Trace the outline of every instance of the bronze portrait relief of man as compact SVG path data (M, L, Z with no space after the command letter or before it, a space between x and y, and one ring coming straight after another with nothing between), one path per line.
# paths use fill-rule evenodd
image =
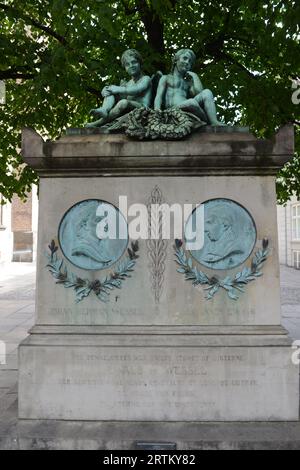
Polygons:
M231 269L243 263L250 255L256 243L256 229L255 224L251 216L247 210L237 203L228 199L220 199L207 200L204 204L204 244L202 248L198 250L191 250L191 255L201 264L212 269ZM192 223L193 219L196 215L194 210L187 223Z

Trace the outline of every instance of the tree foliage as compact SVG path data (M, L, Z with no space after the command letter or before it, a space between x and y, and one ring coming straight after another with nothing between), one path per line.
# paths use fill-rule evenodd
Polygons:
M281 125L291 121L298 126L300 105L292 102L292 80L300 79L299 29L300 5L298 1L222 0L217 1L201 0L29 0L0 0L0 48L1 52L0 77L6 83L6 104L0 107L0 139L1 143L0 176L0 192L9 200L14 192L24 195L30 184L36 180L36 175L29 167L22 165L20 154L20 138L22 126L33 127L46 138L55 139L69 126L81 126L89 119L88 111L101 103L101 88L108 83L119 83L125 74L118 59L126 48L137 48L144 57L144 69L149 75L158 70L169 71L173 52L182 47L191 47L197 55L196 70L205 86L210 88L217 98L219 115L226 123L248 125L259 136L269 136ZM299 161L296 156L294 161L283 170L278 185L279 200L283 203L293 190L300 196ZM297 137L297 150L300 143Z

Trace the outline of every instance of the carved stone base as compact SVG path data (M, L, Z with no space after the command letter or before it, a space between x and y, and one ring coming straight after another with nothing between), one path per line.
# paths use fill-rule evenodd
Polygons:
M299 415L299 401L298 392L299 370L291 361L292 350L282 328L272 327L257 328L245 329L210 327L210 335L206 328L195 331L191 328L170 328L151 329L130 327L127 334L126 328L108 328L105 334L95 334L92 328L86 327L81 333L81 327L65 329L61 327L37 327L36 332L20 345L19 417L29 419L47 419L131 421L264 421L297 420Z

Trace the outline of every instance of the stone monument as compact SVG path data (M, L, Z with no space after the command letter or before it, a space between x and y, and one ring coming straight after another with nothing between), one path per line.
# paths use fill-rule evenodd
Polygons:
M292 129L287 127L280 130L273 140L259 141L247 132L200 132L180 142L132 142L122 135L65 136L54 142L45 142L30 129L23 132L23 157L40 175L40 204L37 279L36 324L20 349L20 417L38 419L157 420L285 420L298 418L298 369L292 364L290 343L280 323L280 298L274 177L276 172L292 153ZM64 244L69 217L89 201L103 201L117 209L119 194L127 196L128 206L137 203L199 203L207 201L210 244L199 251L187 252L182 241L175 246L172 240L140 240L138 251L126 251L127 241L113 247L106 241L97 259L96 237L91 240L81 234L85 225L96 223L87 216L74 218L76 241L65 248ZM269 240L268 255L262 267L263 276L246 282L255 266L255 253L260 252L261 261L264 257L263 239ZM113 272L121 288L109 289L109 302L102 302L97 296L106 294L97 290ZM237 236L234 219L241 212L245 218L244 225L248 240L245 246L240 246L242 234ZM185 275L194 273L201 280L200 272L209 280L202 286L211 288L203 292L200 281L196 286ZM217 247L224 232L227 237L222 260ZM232 288L239 272L245 292ZM220 199L235 210L219 212ZM177 272L176 255L180 258L183 272ZM131 277L120 279L128 264ZM89 249L89 256L81 256L87 264L80 264L80 254ZM75 301L90 290L80 303ZM231 299L228 294L238 296L238 300ZM213 297L207 301L204 292Z
M23 129L22 157L40 176L39 228L37 274L36 320L28 338L20 346L19 417L23 419L144 422L261 421L299 420L299 369L292 362L291 342L280 322L280 296L275 183L276 172L293 155L293 128L285 125L271 140L258 140L245 128L211 124L201 120L203 124L184 140L144 137L144 141L134 140L121 133L108 133L100 127L75 130L53 142L46 142L32 129ZM174 204L182 208L189 203L190 208L182 222L182 237L150 237L151 229L163 230L161 217L153 217L151 206L172 208ZM129 228L130 218L137 213L137 204L142 204L146 211L148 224L147 235L133 241ZM202 209L204 216L203 246L190 249L187 241L197 215ZM107 231L107 213L116 215L116 238L111 240L99 235L100 227ZM120 206L119 196L126 197L126 206ZM202 110L207 116L207 107L203 106Z

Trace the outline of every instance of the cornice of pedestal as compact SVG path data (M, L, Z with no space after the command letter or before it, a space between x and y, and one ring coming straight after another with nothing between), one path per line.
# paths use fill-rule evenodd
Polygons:
M22 134L22 154L24 161L34 169L42 177L73 177L96 176L102 177L139 176L208 176L261 175L275 175L282 166L291 158L294 152L294 130L292 125L285 125L270 139L258 139L249 132L248 128L229 127L207 127L200 131L196 132L184 140L176 141L140 141L132 140L123 134L103 134L100 129L69 129L68 134L55 141L44 141L40 135L30 128L24 128Z

